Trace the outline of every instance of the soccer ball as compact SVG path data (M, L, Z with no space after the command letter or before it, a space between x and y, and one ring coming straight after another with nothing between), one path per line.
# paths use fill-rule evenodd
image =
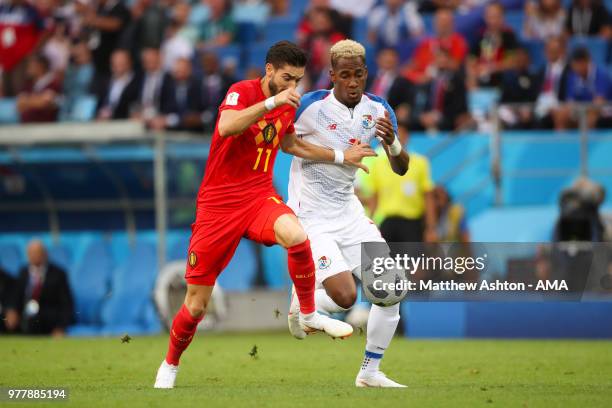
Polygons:
M362 281L364 294L368 301L379 306L386 307L394 305L402 301L406 296L408 292L408 282L405 270L396 268L386 269L381 274L374 274L371 269L371 264L362 273Z

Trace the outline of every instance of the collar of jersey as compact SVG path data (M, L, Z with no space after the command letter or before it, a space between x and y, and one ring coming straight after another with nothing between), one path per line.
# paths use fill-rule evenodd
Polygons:
M329 96L330 102L344 109L352 110L354 111L363 101L364 97L366 97L365 92L362 96L361 100L352 108L350 108L338 100L337 99L334 94L334 88L331 88Z

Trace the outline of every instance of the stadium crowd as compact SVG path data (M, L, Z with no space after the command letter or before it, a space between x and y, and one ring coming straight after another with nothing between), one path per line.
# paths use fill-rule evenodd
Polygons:
M275 27L289 26L294 40L311 54L305 77L300 92L330 86L328 51L335 41L352 36L367 44L370 68L368 91L387 98L401 121L412 130L463 130L479 125L470 108L470 96L482 91L495 90L504 106L499 112L502 123L509 128L567 129L579 125L574 103L593 103L587 114L590 127L611 127L612 113L605 105L612 100L612 82L607 64L612 35L612 21L604 3L597 0L504 0L497 2L482 0L367 0L356 2L333 0L74 0L0 0L1 97L14 102L21 123L70 120L88 101L92 106L92 115L96 120L140 119L151 129L210 131L214 125L216 110L230 84L238 79L259 77L263 63L245 58L250 45L287 38L274 38L267 32ZM507 22L507 8L520 17L519 25ZM232 47L240 49L237 55L225 52ZM604 51L594 55L592 43Z

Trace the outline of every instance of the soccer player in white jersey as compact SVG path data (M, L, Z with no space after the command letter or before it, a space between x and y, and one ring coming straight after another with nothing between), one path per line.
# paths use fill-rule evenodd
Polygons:
M333 89L316 91L303 95L295 120L296 133L306 141L336 150L336 163L331 163L294 158L291 165L288 204L298 216L310 239L316 270L317 288L315 292L316 310L328 313L343 312L352 307L358 296L353 274L359 275L362 242L385 242L375 224L365 215L363 207L354 193L355 169L343 164L342 150L355 143L369 144L375 136L381 141L394 173L404 175L408 169L409 156L398 141L395 114L386 101L379 97L364 93L367 75L364 46L352 40L342 40L331 48L331 78L334 85ZM355 381L356 387L405 387L387 378L379 369L379 364L395 332L400 317L399 303L389 307L372 305L367 326L367 341L363 363ZM289 317L289 329L296 338L303 338L307 335L299 325L299 299L292 295Z

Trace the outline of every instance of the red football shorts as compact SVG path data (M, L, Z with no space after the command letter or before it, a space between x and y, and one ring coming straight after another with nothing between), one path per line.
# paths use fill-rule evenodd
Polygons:
M217 277L228 264L233 256L241 238L245 237L268 246L276 244L274 229L274 223L282 214L294 214L290 208L284 204L279 196L271 196L267 198L256 200L250 205L238 211L226 212L216 212L202 211L197 214L196 221L192 225L192 232L188 252L187 267L185 277L187 283L192 284L211 286L215 283Z

